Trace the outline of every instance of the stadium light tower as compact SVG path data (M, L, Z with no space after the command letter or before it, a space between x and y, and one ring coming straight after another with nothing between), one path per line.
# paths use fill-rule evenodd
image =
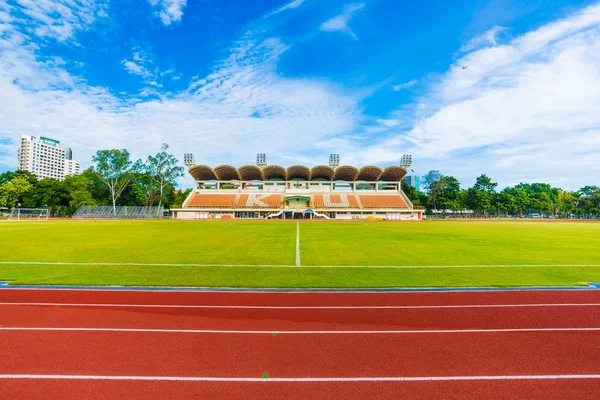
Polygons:
M256 161L256 165L260 168L262 169L266 167L268 165L266 153L257 153Z
M338 167L340 164L340 158L339 154L330 154L329 159L329 166L334 169Z
M189 168L194 166L196 165L195 160L195 158L192 153L185 153L184 156L184 165L185 165Z
M407 169L411 166L412 162L412 155L405 155L407 154L403 155L401 159L400 166L406 170Z

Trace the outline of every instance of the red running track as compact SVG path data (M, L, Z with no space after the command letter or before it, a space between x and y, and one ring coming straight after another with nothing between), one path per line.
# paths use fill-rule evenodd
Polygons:
M459 398L600 399L600 291L519 291L420 293L260 293L18 290L0 290L0 393L8 399L163 398Z

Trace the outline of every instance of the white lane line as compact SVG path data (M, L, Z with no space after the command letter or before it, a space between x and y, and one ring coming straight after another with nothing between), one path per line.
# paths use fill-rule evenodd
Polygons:
M375 305L357 306L272 306L250 305L181 305L159 304L128 304L106 303L71 303L49 302L0 302L0 306L27 306L54 307L58 306L65 307L99 307L122 308L158 308L191 309L241 309L290 310L316 310L321 309L326 310L349 309L353 310L358 309L437 309L461 309L494 308L517 308L540 307L599 307L600 303L545 303L523 304L477 304L455 305L383 305L379 306Z
M299 222L297 222L296 242L296 267L300 267L301 266L300 257L300 237Z
M363 294L374 295L386 295L435 294L462 293L489 293L508 292L513 293L532 292L536 294L540 292L553 293L598 291L600 289L583 282L581 286L527 286L502 288L504 287L450 287L446 288L436 287L405 287L371 288L317 288L313 289L279 288L255 288L249 289L224 287L226 288L212 287L174 287L148 286L144 287L136 286L51 286L4 286L0 285L0 289L7 289L13 292L26 291L55 292L107 292L152 293L186 293L203 294L208 293L231 294L270 294L285 295L312 294L330 294L354 296Z
M307 330L303 331L295 330L225 330L193 329L160 329L138 328L87 328L75 327L71 328L63 327L0 327L0 331L30 331L53 332L123 332L146 333L181 333L204 334L266 334L271 335L275 332L284 335L339 335L343 334L347 335L378 334L449 334L472 333L509 333L532 332L600 332L600 327L560 328L517 328L495 329L459 329L437 330Z
M156 266L175 267L253 267L276 268L292 268L296 267L309 268L364 268L387 269L446 269L469 268L536 268L559 267L569 268L584 267L600 267L600 264L500 264L478 265L427 265L423 266L415 265L398 266L390 265L386 266L368 265L290 265L268 264L206 264L184 263L138 263L116 262L54 262L32 261L0 261L0 265L56 265L79 266L145 266L152 267ZM297 229L297 248L299 256L299 228Z
M600 379L600 374L542 375L511 375L489 376L426 376L404 377L339 377L265 378L239 377L202 377L180 376L125 376L103 375L53 375L31 374L1 374L0 379L31 379L54 380L98 380L121 381L184 381L207 382L398 382L433 381L496 381L519 380L561 380L584 379Z

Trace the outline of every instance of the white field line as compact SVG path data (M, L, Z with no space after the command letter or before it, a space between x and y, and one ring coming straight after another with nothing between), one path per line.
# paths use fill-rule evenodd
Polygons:
M290 310L341 310L348 309L352 310L361 309L397 309L401 310L420 309L467 309L490 308L519 308L542 307L599 307L600 303L552 303L508 304L478 304L456 305L385 305L377 306L373 305L369 306L272 306L250 305L181 305L159 304L129 304L107 303L79 303L23 302L0 302L0 306L27 306L54 307L58 306L65 307L99 307L122 308L138 308L193 309L241 309Z
M554 292L591 291L597 291L599 287L591 286L583 282L581 286L529 286L504 288L500 287L426 287L354 288L318 288L314 289L276 288L258 288L248 289L227 287L223 288L205 287L170 287L110 286L72 286L66 285L60 286L35 286L31 287L9 286L7 282L0 281L0 289L8 289L12 291L63 292L129 292L152 293L195 293L199 294L210 293L226 293L294 295L303 294L325 294L348 295L353 296L358 294L381 295L399 295L419 293L439 293L443 294L452 293L470 293L525 292Z
M304 330L218 330L196 329L162 329L140 328L107 328L57 327L0 327L0 332L5 331L25 331L48 332L115 332L122 333L126 332L141 333L158 333L167 334L171 333L192 334L214 334L271 335L275 333L279 335L362 335L411 334L458 334L465 333L469 334L480 333L521 333L525 332L529 333L534 332L600 332L600 327L558 328L513 328L491 329L463 329L433 330Z
M296 267L300 267L301 266L300 253L300 237L299 222L297 222L296 241Z
M265 264L205 264L183 263L137 263L115 262L55 262L33 261L0 261L0 265L60 265L83 266L146 266L151 267L155 266L178 267L254 267L277 268L294 268L298 267L305 268L367 268L400 269L441 269L464 268L533 268L556 267L600 267L600 264L501 264L479 265L433 265L419 266L415 265L399 266L339 265L299 265L295 266L289 265ZM299 246L298 249L298 258L299 256Z
M26 379L49 380L83 380L132 381L165 381L220 382L295 382L299 383L306 382L405 382L450 381L499 381L522 380L562 380L585 379L600 379L600 374L544 375L516 375L484 376L426 376L404 377L308 377L296 378L292 377L284 378L263 378L241 377L201 377L179 376L126 376L104 375L53 375L31 374L1 374L0 379Z

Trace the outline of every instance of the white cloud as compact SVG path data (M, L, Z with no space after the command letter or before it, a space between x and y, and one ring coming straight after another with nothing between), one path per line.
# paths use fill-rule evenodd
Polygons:
M498 36L502 33L507 32L508 28L501 26L495 26L483 34L475 37L470 40L461 46L461 51L466 52L474 50L482 47L489 46L496 46L498 43Z
M157 16L159 16L164 25L171 25L172 23L181 21L183 14L183 10L186 6L188 0L148 0L155 10Z
M376 122L381 125L388 127L394 127L398 125L399 123L399 121L398 120L390 119L377 119Z
M0 164L14 169L16 146L21 134L44 135L57 138L67 146L73 147L75 158L88 165L93 153L100 148L128 148L136 159L157 150L162 142L168 142L173 152L181 158L183 152L194 152L198 161L211 165L229 162L236 164L251 161L255 152L267 152L274 162L291 152L300 158L321 140L352 130L356 125L360 113L357 97L330 83L320 80L284 78L276 71L277 60L289 47L277 39L261 40L248 33L232 51L229 57L215 66L212 73L194 80L185 92L168 96L149 81L146 88L134 98L123 96L118 97L105 88L92 86L67 72L57 59L50 63L40 60L36 48L27 47L28 38L16 29L10 28L9 34L0 38L0 94L0 120L2 124L2 139L11 143L4 146L9 154L0 156ZM128 71L145 77L148 71L156 76L151 57L136 49L122 64Z
M265 18L267 18L280 13L287 10L297 8L304 3L305 0L294 0L289 3L270 13L265 16Z
M350 4L344 7L344 11L340 14L326 21L320 26L320 30L325 31L337 31L345 33L357 39L357 37L348 24L351 19L356 11L360 11L364 9L365 5L363 2L358 4Z
M129 73L142 76L146 76L147 75L147 71L140 65L136 64L136 63L131 61L123 60L123 63L122 61L124 67Z
M409 81L404 83L393 86L393 90L396 91L400 91L400 90L414 86L417 84L417 80L415 79L413 79Z
M478 173L485 172L505 177L503 184L542 179L564 180L563 185L572 189L591 182L600 175L600 164L596 160L600 158L600 140L598 135L600 94L600 5L596 5L513 39L507 43L476 50L464 55L430 90L414 107L412 129L399 134L388 131L388 139L364 153L385 155L390 152L411 151L417 158L427 158L432 167L436 166L449 174L458 174L469 183ZM467 70L462 69L461 65L469 65Z
M134 48L131 60L126 59L122 60L122 64L128 73L139 76L143 78L148 82L156 81L158 75L157 70L153 65L154 63L153 58L146 52L138 48Z
M69 0L15 0L21 12L31 18L27 21L19 21L27 26L28 30L33 32L40 37L46 37L55 39L59 41L65 41L73 37L76 32L80 30L85 29L93 23L97 17L101 17L106 15L107 1L103 0L81 0L77 1Z
M162 70L161 69L155 55L151 52L138 47L134 47L132 55L129 59L123 59L121 63L126 71L130 74L139 76L147 85L152 86L142 91L141 95L156 94L155 89L157 87L162 87L162 85L167 79L178 80L182 76L174 74L177 73L173 67Z

